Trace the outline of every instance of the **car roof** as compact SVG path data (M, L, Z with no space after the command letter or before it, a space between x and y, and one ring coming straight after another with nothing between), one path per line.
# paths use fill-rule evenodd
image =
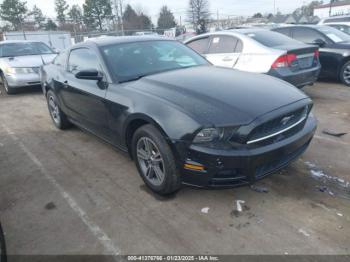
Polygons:
M147 41L175 41L175 40L169 38L158 36L154 36L149 35L145 36L117 36L119 37L110 36L99 38L88 39L86 42L78 44L72 47L84 46L89 45L106 46L121 43L129 43Z
M37 41L25 40L3 40L5 41L1 41L0 44L0 45L3 44L19 43L42 43L41 41Z

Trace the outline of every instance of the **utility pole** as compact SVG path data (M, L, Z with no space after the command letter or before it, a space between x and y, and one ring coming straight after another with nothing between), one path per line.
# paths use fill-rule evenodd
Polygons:
M276 0L274 0L274 15L276 15Z
M332 15L332 6L335 1L336 0L330 0L329 13L329 17L333 16Z

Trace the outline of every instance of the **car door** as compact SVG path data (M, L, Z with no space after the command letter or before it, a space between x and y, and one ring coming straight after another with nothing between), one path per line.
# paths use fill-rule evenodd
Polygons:
M329 48L331 45L330 40L326 38L323 34L314 29L310 28L302 27L296 27L292 29L292 37L297 40L301 41L307 44L311 44L315 45L318 40L323 40L325 44L324 46L320 47L320 62L322 66L322 76L332 76L338 67L338 59L336 54Z
M233 68L235 65L240 55L240 52L236 51L236 47L239 41L236 37L225 35L215 35L211 36L208 51L205 55L208 61L209 61L216 66L220 66L224 67Z
M66 105L69 109L71 113L70 114L74 120L90 131L106 139L109 139L109 132L105 100L106 92L106 85L104 81L99 82L95 80L86 80L75 78L77 73L84 70L96 70L105 75L103 71L101 61L95 51L89 48L84 47L82 48L72 49L69 55L67 69L65 74L64 91L63 99Z
M67 56L68 52L67 51L63 51L55 58L52 64L53 70L50 70L50 71L52 75L52 79L53 85L57 93L57 97L60 99L61 97L61 92L64 86L65 77ZM61 106L65 107L64 101L60 100Z

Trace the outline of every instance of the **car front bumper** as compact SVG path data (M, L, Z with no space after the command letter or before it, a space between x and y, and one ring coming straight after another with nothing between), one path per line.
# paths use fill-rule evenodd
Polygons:
M9 86L12 88L17 88L31 86L39 86L41 85L40 78L39 74L35 73L31 73L27 74L6 74L5 77Z
M307 120L303 129L296 134L286 139L276 143L252 149L239 149L225 150L211 149L195 146L191 146L183 157L185 163L194 163L205 166L205 170L201 171L190 170L182 168L182 175L183 183L201 187L231 187L251 184L277 171L286 166L291 162L296 159L306 150L314 135L317 125L316 119L311 115Z
M300 88L307 85L311 85L315 83L317 80L319 76L321 70L321 66L317 66L309 69L296 72L292 72L291 70L287 68L279 69L272 69L267 73L270 75L281 79L294 85L295 86Z

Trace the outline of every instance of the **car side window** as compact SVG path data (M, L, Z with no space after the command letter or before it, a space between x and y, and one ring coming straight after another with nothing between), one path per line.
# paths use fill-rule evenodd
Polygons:
M56 66L64 67L66 63L67 53L68 52L64 51L58 55L53 62L53 64L58 65Z
M293 33L293 38L297 40L301 41L305 43L312 43L317 39L321 39L325 41L327 41L323 35L319 33L315 30L308 28L294 28Z
M211 38L210 45L208 52L209 54L228 53L234 53L235 51L238 40L237 38L230 36L225 36L221 35L223 36L214 36Z
M200 54L206 53L209 43L209 37L204 37L206 38L201 38L190 42L186 45L195 51Z
M100 71L101 69L97 55L91 50L87 48L80 48L78 49L73 49L70 54L69 58L68 67L68 71L72 73L76 73L83 70L89 70L93 69L98 70Z

